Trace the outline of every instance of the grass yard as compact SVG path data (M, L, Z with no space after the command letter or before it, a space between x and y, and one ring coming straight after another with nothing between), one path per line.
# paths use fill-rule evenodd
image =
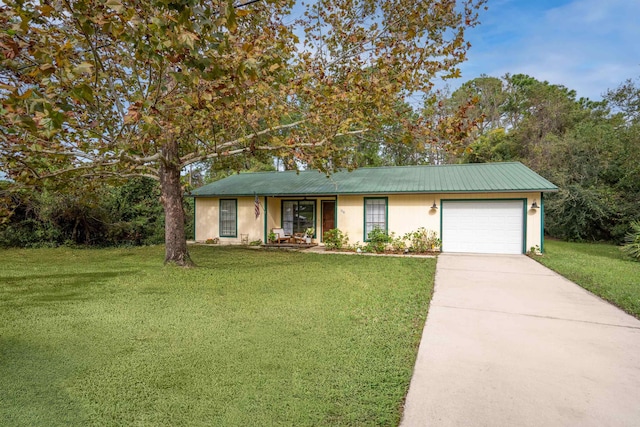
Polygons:
M92 425L206 426L337 425L398 425L432 289L436 260L310 254L237 248L192 247L192 256L200 268L184 269L162 266L163 247L90 250L56 249L0 250L0 425L23 426ZM550 244L550 260L555 251Z
M597 295L619 307L628 313L640 319L640 262L635 262L624 256L618 246L606 244L582 243L575 243L547 240L545 244L545 256L536 258L543 264Z

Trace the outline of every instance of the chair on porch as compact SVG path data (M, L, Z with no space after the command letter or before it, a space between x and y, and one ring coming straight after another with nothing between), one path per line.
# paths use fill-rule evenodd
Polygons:
M292 236L286 234L283 228L273 228L272 231L276 236L276 239L277 243L287 242L287 243L291 241Z
M304 233L294 233L294 235L292 237L294 243L299 244L305 243L306 239L306 238Z

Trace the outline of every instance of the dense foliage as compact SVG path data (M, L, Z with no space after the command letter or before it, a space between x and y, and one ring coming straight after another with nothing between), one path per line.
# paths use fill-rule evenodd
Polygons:
M67 187L61 192L51 189L12 194L14 210L13 214L4 224L0 225L0 246L24 247L70 245L136 245L161 243L163 239L163 221L162 208L159 202L159 190L156 182L146 178L135 178L122 185L104 185L93 187Z

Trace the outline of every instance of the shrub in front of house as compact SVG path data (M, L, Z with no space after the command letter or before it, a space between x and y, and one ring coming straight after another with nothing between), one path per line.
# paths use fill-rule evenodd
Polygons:
M364 249L367 252L382 253L386 250L388 245L393 241L393 237L389 235L386 231L377 227L368 233L368 241Z
M354 252L377 253L432 253L440 251L441 241L438 237L436 232L422 227L415 231L407 233L402 236L396 236L395 232L388 233L384 230L380 228L376 228L369 232L368 237L368 241L363 244L357 242L354 244L349 244L349 237L339 229L333 229L328 231L323 234L323 240L326 250L332 251L337 250L342 250Z
M391 240L390 245L392 252L397 253L404 253L407 248L406 239L402 236L395 237L395 233L392 232L390 235Z
M436 232L432 230L427 230L423 227L419 227L416 231L405 234L404 239L410 241L410 251L419 253L436 252L440 251L441 241L438 237Z
M338 250L349 247L348 246L349 239L347 234L336 228L324 232L323 237L323 241L325 245L325 249L330 250Z

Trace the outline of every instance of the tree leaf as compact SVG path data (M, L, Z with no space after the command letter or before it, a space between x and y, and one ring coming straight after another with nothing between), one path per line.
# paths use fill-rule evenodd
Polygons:
M120 0L107 0L105 4L108 7L114 10L119 13L122 12L123 8L124 8L123 5Z
M74 73L77 74L91 74L93 69L94 65L88 62L82 62L74 68Z

